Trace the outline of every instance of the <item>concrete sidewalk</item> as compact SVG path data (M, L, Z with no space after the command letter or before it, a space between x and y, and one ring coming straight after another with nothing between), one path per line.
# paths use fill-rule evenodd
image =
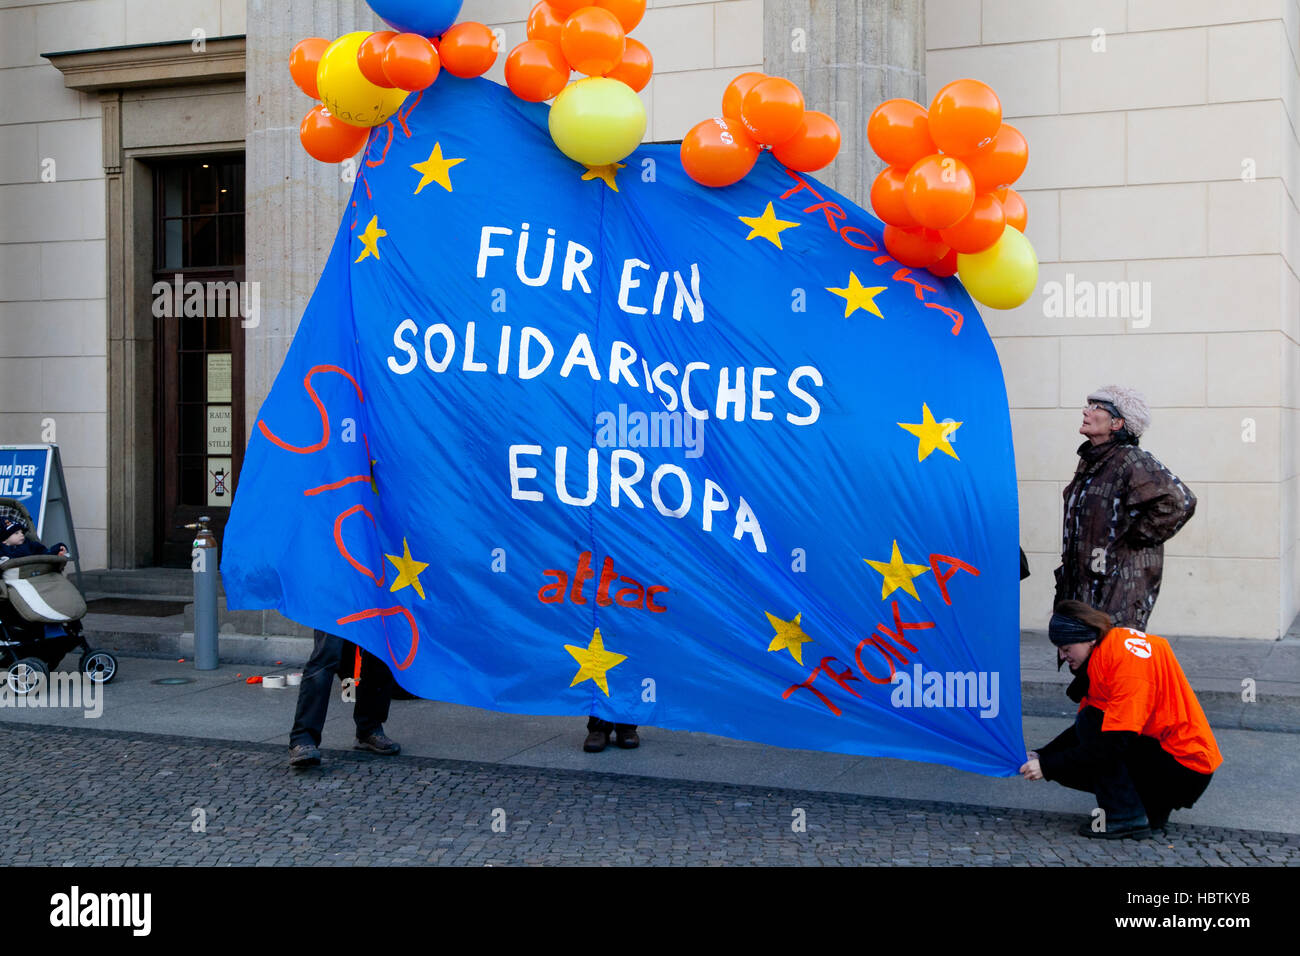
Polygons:
M779 748L698 733L643 728L641 749L588 755L580 750L586 732L584 717L536 717L513 715L424 700L394 701L387 729L409 755L523 767L537 767L903 799L940 800L983 806L1059 811L1086 817L1093 805L1092 797L1050 784L986 777L932 764ZM297 695L294 688L274 690L245 682L253 674L285 673L300 668L305 646L297 661L288 658L283 666L224 664L215 671L198 672L191 661L122 656L118 678L106 688L101 717L89 718L79 709L0 708L0 722L10 725L53 725L195 738L201 740L287 745ZM1300 764L1300 734L1219 728L1215 733L1226 762L1195 809L1176 812L1174 822L1300 834L1300 812L1294 804L1294 784ZM1270 649L1243 646L1239 656L1205 657L1210 674L1196 680L1240 681L1233 669L1272 663ZM349 706L333 701L322 747L338 750L350 749L354 735ZM1031 747L1045 743L1069 722L1068 709L1061 707L1061 716L1025 716L1025 739ZM1026 653L1041 662L1041 644L1032 640ZM1055 671L1047 672L1040 683L1059 684ZM180 684L158 684L158 680L189 680ZM1267 705L1269 697L1262 694L1255 707Z

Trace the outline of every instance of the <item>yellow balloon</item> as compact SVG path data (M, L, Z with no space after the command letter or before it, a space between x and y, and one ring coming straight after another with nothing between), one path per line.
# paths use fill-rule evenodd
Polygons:
M550 110L548 123L553 142L566 156L582 164L596 166L615 163L631 154L642 141L647 123L644 105L638 95L628 86L620 81L602 77L589 77L567 86L556 98Z
M1008 224L997 242L982 252L970 254L958 254L958 275L967 292L978 302L995 309L1012 309L1027 301L1035 289L1038 276L1038 261L1033 246L1020 231Z
M373 127L385 122L399 109L408 93L400 89L386 89L373 84L361 73L357 60L357 53L361 43L372 34L366 30L347 34L331 43L322 56L317 73L317 83L321 99L325 107L334 117L347 124L360 127Z

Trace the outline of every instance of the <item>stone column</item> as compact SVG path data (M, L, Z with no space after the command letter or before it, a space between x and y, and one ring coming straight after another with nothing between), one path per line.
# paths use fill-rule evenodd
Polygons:
M838 122L843 136L841 150L834 164L814 175L866 209L871 183L883 167L866 140L866 124L871 111L884 100L896 97L909 98L925 104L925 35L924 0L769 0L764 5L764 72L790 79L802 88L808 108L826 112Z
M253 436L256 417L289 348L290 342L325 264L353 184L343 180L340 166L323 164L310 157L300 145L298 131L302 118L315 104L293 84L288 69L289 54L297 41L314 36L332 40L350 31L387 29L363 0L247 0L246 145L246 279L260 283L259 325L245 329L246 436Z
M107 541L107 568L131 568L139 565L139 556L152 548L152 526L151 497L140 503L136 495L139 462L134 442L153 443L152 421L142 435L136 428L138 404L142 402L152 408L152 388L135 388L135 353L140 344L137 339L137 324L131 315L129 285L131 252L126 241L127 202L125 196L121 142L121 90L100 93L102 116L102 158L105 177L106 215L105 219L106 245L107 378L109 393L107 404L107 434L123 442L122 453L108 456Z

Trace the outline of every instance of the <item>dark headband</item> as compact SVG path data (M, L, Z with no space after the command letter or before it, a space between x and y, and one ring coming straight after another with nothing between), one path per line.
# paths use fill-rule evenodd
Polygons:
M1054 613L1050 619L1049 628L1049 637L1053 644L1059 646L1096 640L1100 635L1098 630L1072 617Z

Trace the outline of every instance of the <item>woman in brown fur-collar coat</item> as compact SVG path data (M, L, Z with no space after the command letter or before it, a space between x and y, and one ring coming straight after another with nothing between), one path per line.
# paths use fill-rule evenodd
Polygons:
M1111 385L1089 394L1080 431L1087 439L1078 449L1080 459L1074 478L1065 489L1062 564L1056 571L1056 603L1066 599L1079 600L1110 615L1116 625L1144 630L1159 591L1163 566L1163 546L1193 515L1197 500L1183 483L1150 454L1138 447L1138 439L1150 423L1150 411L1141 394L1132 388Z

